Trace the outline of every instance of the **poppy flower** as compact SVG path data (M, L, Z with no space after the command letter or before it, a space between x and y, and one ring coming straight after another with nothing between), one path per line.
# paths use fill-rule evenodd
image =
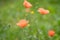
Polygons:
M24 3L23 4L25 8L31 8L32 6L32 4L26 0L24 0Z
M45 15L43 14L48 14L49 12L49 10L45 10L44 8L39 8L38 11L39 13Z
M53 37L55 35L55 31L54 30L50 30L48 33L49 36Z
M26 27L28 25L28 21L24 19L20 20L17 24L17 26L20 26L22 28Z

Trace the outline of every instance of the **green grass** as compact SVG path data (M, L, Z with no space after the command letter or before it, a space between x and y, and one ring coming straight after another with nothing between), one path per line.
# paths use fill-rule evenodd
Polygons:
M33 16L31 13L27 13L26 14L25 9L23 5L23 0L15 0L13 1L4 1L3 3L3 0L0 4L0 40L60 40L60 2L59 4L60 1L58 0L56 1L52 0L54 1L50 0L27 0L30 2L32 2L30 3L34 6L30 9L35 12L34 13ZM31 25L26 27L27 28L22 29L15 24L20 20L22 19L26 19L30 21L29 24ZM46 15L42 15L37 12L37 9L40 7L42 7L49 10L50 12L50 13ZM49 37L48 35L48 31L51 29L55 30L55 35L53 37ZM28 16L25 16L26 15Z

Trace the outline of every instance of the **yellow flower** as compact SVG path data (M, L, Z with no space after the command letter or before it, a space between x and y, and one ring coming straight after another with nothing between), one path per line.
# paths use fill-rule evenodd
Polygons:
M31 24L26 25L29 27L30 25Z
M34 11L31 11L31 14L34 14Z

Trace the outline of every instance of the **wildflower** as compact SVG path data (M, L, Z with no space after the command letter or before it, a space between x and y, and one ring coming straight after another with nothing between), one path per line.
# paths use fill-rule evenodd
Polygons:
M48 35L52 37L53 35L54 37L55 31L54 30L50 30L48 33Z
M24 3L23 4L25 8L31 8L32 6L32 4L26 0L24 0Z
M29 27L30 25L31 24L26 25Z
M24 19L20 20L17 24L17 26L20 26L22 28L26 27L28 25L28 21Z
M48 14L49 12L49 10L45 10L44 8L39 8L38 11L39 13L45 15L43 14Z
M34 14L34 11L31 11L31 14Z

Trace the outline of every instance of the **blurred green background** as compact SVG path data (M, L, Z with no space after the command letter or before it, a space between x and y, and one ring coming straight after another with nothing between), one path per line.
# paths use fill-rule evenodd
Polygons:
M25 10L24 6L23 5L23 1L25 0L0 0L0 40L60 40L60 0L26 0L29 1L33 6L31 9L32 12L33 10L34 14L31 14L31 12L30 13L26 13ZM21 19L26 19L30 21L29 23L29 27L28 25L27 27L22 29L15 24ZM37 9L40 7L42 7L49 10L50 12L50 13L46 15L42 15L37 12ZM49 37L48 35L48 31L51 29L55 30L55 34L53 37Z

